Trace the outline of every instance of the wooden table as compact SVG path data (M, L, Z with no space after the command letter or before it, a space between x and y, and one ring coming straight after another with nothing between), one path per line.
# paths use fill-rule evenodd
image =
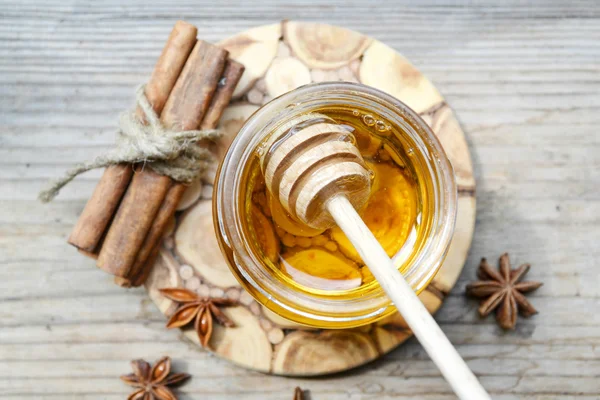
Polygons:
M467 134L474 161L478 188L478 217L472 250L458 284L435 318L496 399L599 399L600 391L600 130L600 5L595 1L481 2L476 6L433 1L406 3L390 0L376 2L314 1L248 3L192 1L163 2L159 4L124 2L36 1L0 3L0 399L125 399L128 388L119 382L118 375L129 372L130 358L156 359L167 353L174 358L176 369L192 371L194 378L185 388L183 399L291 399L296 384L310 390L313 400L362 399L453 399L450 389L414 339L376 363L342 375L316 380L273 377L243 370L180 340L180 332L164 330L164 318L141 289L127 291L113 285L111 279L64 242L101 172L95 171L75 180L51 205L40 205L35 198L42 185L74 162L86 160L111 146L118 113L132 104L133 88L147 78L173 21L182 17L199 26L199 36L213 42L250 27L289 18L332 23L359 30L398 49L431 78L456 111ZM530 320L520 320L514 332L503 333L491 318L479 320L476 301L464 297L464 286L473 279L480 256L495 260L505 250L511 253L514 264L533 263L529 278L545 282L530 298L541 313Z

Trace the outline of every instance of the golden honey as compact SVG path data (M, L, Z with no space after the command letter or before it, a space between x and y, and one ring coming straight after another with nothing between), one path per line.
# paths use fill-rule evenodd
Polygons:
M252 240L251 245L259 255L264 268L276 279L295 289L316 295L323 294L352 297L361 295L361 291L368 291L374 280L372 275L344 233L337 227L321 230L310 227L293 218L266 188L258 154L248 164L247 178L243 184L245 192L243 220ZM427 207L423 207L425 200L419 190L419 171L412 167L411 148L402 142L402 128L397 126L368 110L338 106L311 110L330 118L348 130L348 139L356 144L371 174L372 179L369 200L359 213L371 231L400 270L409 263L410 257L423 239L423 223L427 218Z
M268 159L270 150L286 129L301 128L298 121L309 121L308 115L318 114L339 124L340 140L350 140L355 143L372 175L369 199L359 213L408 283L417 292L422 291L433 278L441 266L452 237L456 212L456 188L452 168L439 142L431 130L417 114L400 101L376 89L351 83L327 82L298 88L266 104L248 119L231 145L217 175L213 208L218 242L232 273L257 302L277 315L300 324L323 328L348 328L368 324L393 313L395 309L377 281L373 277L343 233L336 227L325 230L314 229L295 220L266 189L260 163L261 158Z

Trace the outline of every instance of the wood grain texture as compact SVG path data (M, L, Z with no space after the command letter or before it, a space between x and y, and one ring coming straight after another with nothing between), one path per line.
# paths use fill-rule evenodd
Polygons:
M133 104L132 88L148 78L166 36L177 18L197 24L200 37L214 43L245 29L289 18L332 23L367 34L400 51L432 81L458 115L473 156L478 206L473 245L465 267L436 319L495 400L598 399L600 368L600 280L597 267L600 214L599 58L600 8L595 1L478 2L380 1L375 9L365 2L345 1L260 2L256 3L185 1L156 3L48 1L33 0L0 4L0 257L0 316L0 399L124 399L128 391L117 376L129 372L128 360L139 357L155 360L165 353L173 356L175 367L195 374L189 384L183 387L184 398L271 400L290 398L296 385L310 390L313 400L372 399L404 399L447 400L456 398L414 339L376 363L342 375L316 380L279 378L252 373L201 351L191 350L176 331L165 331L164 318L141 289L126 291L113 285L110 277L94 268L94 262L66 248L64 242L102 172L93 171L75 181L54 203L42 206L34 198L47 179L58 175L67 167L110 147L119 112ZM491 319L480 320L476 314L477 303L463 297L465 284L474 277L480 256L495 257L508 249L515 263L532 262L530 278L546 284L530 298L541 312L532 319L520 321L515 332L503 334Z

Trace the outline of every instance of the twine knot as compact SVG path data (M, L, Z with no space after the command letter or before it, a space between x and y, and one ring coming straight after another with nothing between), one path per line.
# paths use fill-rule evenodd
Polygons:
M136 116L135 111L129 111L122 114L119 119L119 128L116 139L116 147L97 157L93 161L79 164L67 171L63 177L51 183L49 187L41 192L38 197L44 203L51 201L59 192L62 188L80 174L96 168L101 168L120 163L145 163L156 172L170 177L178 182L189 183L198 177L207 169L211 162L217 161L210 151L195 145L198 141L206 139L214 141L220 138L220 131L213 129L201 130L176 131L167 129L163 126L144 93L145 86L141 85L136 92L136 101L145 116L146 124Z

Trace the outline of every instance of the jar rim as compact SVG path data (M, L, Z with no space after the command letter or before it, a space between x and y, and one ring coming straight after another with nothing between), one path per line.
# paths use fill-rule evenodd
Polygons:
M378 284L372 293L359 299L330 300L312 297L287 288L278 287L275 283L268 281L269 277L256 256L250 249L242 227L239 202L243 169L239 167L249 162L256 149L272 126L284 113L296 112L298 107L307 107L316 102L321 102L330 98L366 101L384 116L404 125L405 133L422 146L416 146L416 150L423 152L430 148L426 158L430 163L430 173L435 174L433 227L435 231L434 238L428 238L413 265L402 273L417 294L427 286L442 265L453 235L457 208L457 192L453 169L437 137L417 113L399 100L377 89L359 84L343 82L325 82L300 87L272 100L254 113L244 124L230 146L217 174L213 210L216 222L215 227L224 254L233 273L246 289L265 306L287 318L318 327L348 327L364 325L391 313L396 310Z

